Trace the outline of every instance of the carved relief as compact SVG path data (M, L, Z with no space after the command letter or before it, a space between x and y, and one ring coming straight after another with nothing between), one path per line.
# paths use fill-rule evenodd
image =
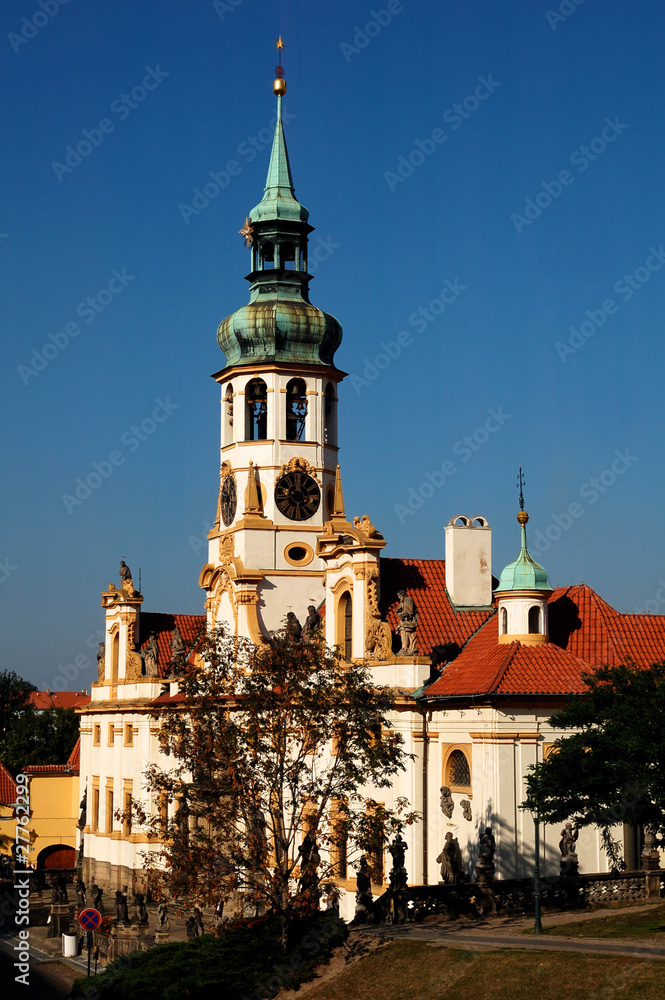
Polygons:
M360 530L369 537L382 537L372 523L368 515L364 514L361 518L356 515L353 519L353 524L355 528Z
M235 588L228 574L225 570L221 570L215 582L214 594L212 598L212 613L213 621L217 621L220 603L223 594L227 593L229 597L234 618L234 630L236 635L238 630L238 614Z
M250 605L259 603L259 594L254 591L241 591L236 596L236 601L238 605Z
M389 624L381 620L378 599L378 588L379 570L377 565L371 565L366 567L364 574L366 585L366 620L365 647L366 655L373 659L384 660L392 653L392 634Z
M235 538L233 533L230 534L222 535L219 540L219 556L222 566L228 566L234 557L235 553Z
M280 470L279 477L289 472L298 471L307 473L321 486L321 482L314 466L309 463L305 458L299 457L292 457L288 463L282 465Z

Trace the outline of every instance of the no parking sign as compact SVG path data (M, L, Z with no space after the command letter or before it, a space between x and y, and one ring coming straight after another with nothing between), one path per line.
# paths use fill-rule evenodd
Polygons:
M92 931L98 929L102 922L102 915L97 909L90 907L81 911L78 918L79 924L83 930Z

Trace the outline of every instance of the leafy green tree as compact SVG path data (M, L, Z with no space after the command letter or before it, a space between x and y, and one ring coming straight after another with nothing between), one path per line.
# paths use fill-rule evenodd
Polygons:
M548 758L533 768L527 778L527 798L522 807L538 813L541 821L555 823L571 819L578 828L592 825L600 828L606 850L614 862L618 860L618 846L611 838L611 827L618 823L651 827L655 833L665 834L665 661L646 668L627 661L623 665L602 667L584 678L589 689L588 694L575 696L549 720L554 727L575 731L557 740Z
M0 672L0 742L4 739L6 731L29 706L29 696L31 692L37 690L35 686L17 675L14 671L4 670Z
M8 768L15 772L28 765L66 764L79 736L79 719L73 709L58 708L37 712L30 708L17 717L8 729L0 746L0 757Z
M318 638L297 641L284 632L274 636L271 644L256 648L235 640L218 627L200 639L195 660L179 669L181 702L159 714L161 749L173 760L169 769L151 765L145 774L153 809L137 802L134 814L161 843L155 853L146 852L145 859L152 885L172 897L209 904L240 894L246 905L287 918L317 910L321 895L336 896L335 875L356 856L366 852L374 868L382 864L386 837L418 819L402 799L392 811L358 793L362 787L387 788L406 762L401 736L392 730L387 716L394 702L391 690L374 685L368 671L361 665L345 663ZM166 801L171 807L168 820L163 812Z

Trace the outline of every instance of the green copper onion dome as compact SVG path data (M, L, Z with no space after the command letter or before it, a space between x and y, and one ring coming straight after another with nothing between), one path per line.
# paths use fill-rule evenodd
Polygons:
M516 560L504 568L501 574L499 583L495 590L496 593L520 590L534 590L551 592L553 588L549 584L546 570L531 557L527 549L526 532L526 525L530 516L522 510L517 514L517 519L521 526L521 545L520 552Z
M276 125L263 200L251 211L241 232L251 249L250 294L250 302L222 321L218 329L218 342L226 357L227 367L251 363L290 362L333 366L335 352L342 340L342 328L335 318L312 305L309 300L309 284L311 277L307 271L308 235L313 229L308 222L308 211L296 199L283 129L281 110L282 93L278 92Z

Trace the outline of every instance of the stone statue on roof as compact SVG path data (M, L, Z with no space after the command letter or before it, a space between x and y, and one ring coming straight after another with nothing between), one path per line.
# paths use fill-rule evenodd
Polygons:
M133 584L131 571L123 559L120 564L119 574L121 581L121 588L128 596L132 597L136 592Z
M397 655L402 656L417 656L416 634L418 619L418 613L415 603L405 590L400 590L397 595L399 600L397 615L399 622L397 629L401 642L401 648Z
M159 655L157 639L155 633L151 631L148 643L143 651L144 667L146 676L158 676L158 657Z
M105 642L99 642L99 649L97 655L98 681L103 681L105 677Z

